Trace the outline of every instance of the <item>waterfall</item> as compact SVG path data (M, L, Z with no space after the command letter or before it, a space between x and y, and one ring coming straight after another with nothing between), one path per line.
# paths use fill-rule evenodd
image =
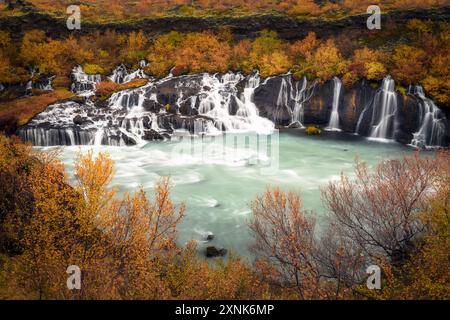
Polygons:
M316 81L313 82L311 86L308 86L308 82L305 76L301 79L303 80L293 83L292 75L288 74L281 78L281 83L276 104L277 109L284 108L291 115L291 120L290 127L296 127L303 128L304 116L304 103L312 97L316 83Z
M270 120L260 117L256 106L253 102L253 94L260 81L258 73L245 79L240 73L228 73L221 76L217 75L203 74L202 83L202 88L198 96L199 102L199 106L198 111L200 115L204 115L215 119L215 125L218 130L234 132L241 131L252 131L260 133L265 132L272 132L275 126ZM246 83L242 97L238 97L238 92L237 85L246 79ZM236 115L230 114L230 110L233 103L237 103L237 110Z
M303 104L311 97L312 93L308 94L307 89L307 85L308 83L306 77L303 77L301 82L297 82L294 87L294 90L291 91L291 98L294 102L294 107L292 115L292 123L295 126L303 127L304 119L304 111Z
M0 92L4 90L5 90L5 86L1 83L0 84Z
M379 139L393 139L394 135L396 115L398 106L394 80L388 75L383 81L381 89L377 93L374 99L374 103L372 107L372 114L370 138Z
M114 70L112 75L108 77L113 82L122 84L123 83L127 83L137 78L148 78L148 76L144 73L144 69L147 65L145 61L140 61L139 66L139 68L135 71L131 73L129 73L126 67L127 66L121 65L119 66L115 69Z
M413 134L413 138L411 144L412 145L419 148L427 148L438 147L443 145L446 132L445 117L443 113L434 103L431 99L426 98L422 86L415 86L410 93L420 100L419 106L420 110L419 116L420 127L418 131Z
M87 98L84 102L68 101L51 105L43 112L34 117L29 123L17 131L18 135L38 146L69 145L110 145L117 146L141 144L148 140L161 139L176 135L181 132L188 134L218 134L223 131L270 133L274 130L274 125L270 120L260 117L253 99L255 89L261 84L259 74L245 77L239 73L229 73L221 75L206 74L176 77L170 76L157 81L151 80L144 86L114 93L107 101L95 104ZM80 89L85 83L91 95L99 77L86 75L78 66L72 74L73 81ZM88 96L87 91L78 91L78 94Z
M50 77L43 77L41 78L37 81L32 83L33 90L34 89L36 89L44 91L53 91L52 82L52 81L54 78L54 76Z
M89 75L84 72L81 66L77 66L72 70L71 77L72 83L71 88L72 92L73 92L80 96L85 96L89 97L95 94L96 84L101 82L101 75L98 74L94 75Z
M333 131L341 131L340 129L339 116L339 105L341 93L342 85L342 83L340 79L336 77L335 76L333 80L334 84L334 90L333 101L332 110L328 126L327 126L326 130Z
M26 85L25 87L25 91L26 95L31 95L32 93L33 88L33 84L32 80L29 80Z

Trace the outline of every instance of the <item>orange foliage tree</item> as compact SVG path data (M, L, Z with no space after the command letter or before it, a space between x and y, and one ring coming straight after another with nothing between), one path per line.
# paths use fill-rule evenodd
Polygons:
M142 190L118 198L115 189L109 187L114 173L114 164L108 156L101 153L94 157L92 152L79 156L75 166L75 186L70 184L63 167L57 159L58 153L35 153L29 145L25 145L16 140L0 136L0 230L0 254L4 254L0 271L0 297L11 299L223 299L261 299L267 287L260 282L249 266L235 256L226 261L219 260L217 265L213 266L198 257L198 253L193 243L184 248L176 246L176 228L185 213L184 205L176 207L171 200L169 179L164 178L155 185L154 199L150 200ZM66 285L67 277L66 268L71 265L79 266L82 273L81 290L69 291Z

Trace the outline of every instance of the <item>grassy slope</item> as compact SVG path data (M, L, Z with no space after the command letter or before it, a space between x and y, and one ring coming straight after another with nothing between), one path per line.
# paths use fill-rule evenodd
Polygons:
M9 102L2 102L0 105L0 127L7 133L13 133L17 128L25 124L29 121L37 114L45 110L47 106L56 102L73 96L73 93L65 89L57 89L57 90L33 96L20 98Z
M119 84L109 81L100 82L96 87L96 99L103 101L109 98L113 94L117 92L129 89L132 89L144 86L148 83L147 79L137 79L130 80L130 82L122 84Z

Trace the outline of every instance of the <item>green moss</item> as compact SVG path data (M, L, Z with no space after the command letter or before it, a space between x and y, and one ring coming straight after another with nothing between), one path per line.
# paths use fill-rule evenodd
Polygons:
M406 95L407 93L407 89L404 87L400 85L396 85L396 91L402 94L402 95Z
M319 135L323 132L322 131L319 127L315 126L309 126L305 129L305 133L309 135Z
M83 67L83 69L85 73L90 75L99 74L104 74L105 72L105 71L101 66L94 64L85 64Z
M379 88L379 83L378 83L374 81L370 81L369 85L372 86L370 87L376 90Z

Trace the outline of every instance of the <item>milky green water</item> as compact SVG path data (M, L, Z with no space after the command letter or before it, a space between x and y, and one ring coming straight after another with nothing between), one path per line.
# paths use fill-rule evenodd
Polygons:
M197 241L200 251L207 245L204 238L207 233L214 233L215 239L209 244L225 248L243 256L250 257L248 247L253 239L246 224L251 216L250 202L268 186L279 186L286 190L294 190L301 194L305 208L313 210L319 223L326 211L321 202L320 190L331 180L337 179L342 171L351 174L353 170L354 159L357 155L372 166L382 159L399 157L404 153L413 152L412 148L395 143L380 143L355 136L331 133L316 137L307 137L299 131L290 131L279 134L279 169L274 164L274 156L270 154L264 155L248 148L249 143L232 148L224 148L219 136L216 141L195 139L195 148L204 148L203 152L185 152L193 144L192 140L161 142L154 142L138 147L63 147L62 159L69 173L73 175L73 163L78 153L90 150L108 152L116 163L116 173L113 183L121 192L135 190L142 185L151 197L154 183L162 176L170 176L173 185L172 198L177 203L184 201L187 206L186 216L178 229L178 241L182 245L191 240ZM267 170L271 163L276 170Z

